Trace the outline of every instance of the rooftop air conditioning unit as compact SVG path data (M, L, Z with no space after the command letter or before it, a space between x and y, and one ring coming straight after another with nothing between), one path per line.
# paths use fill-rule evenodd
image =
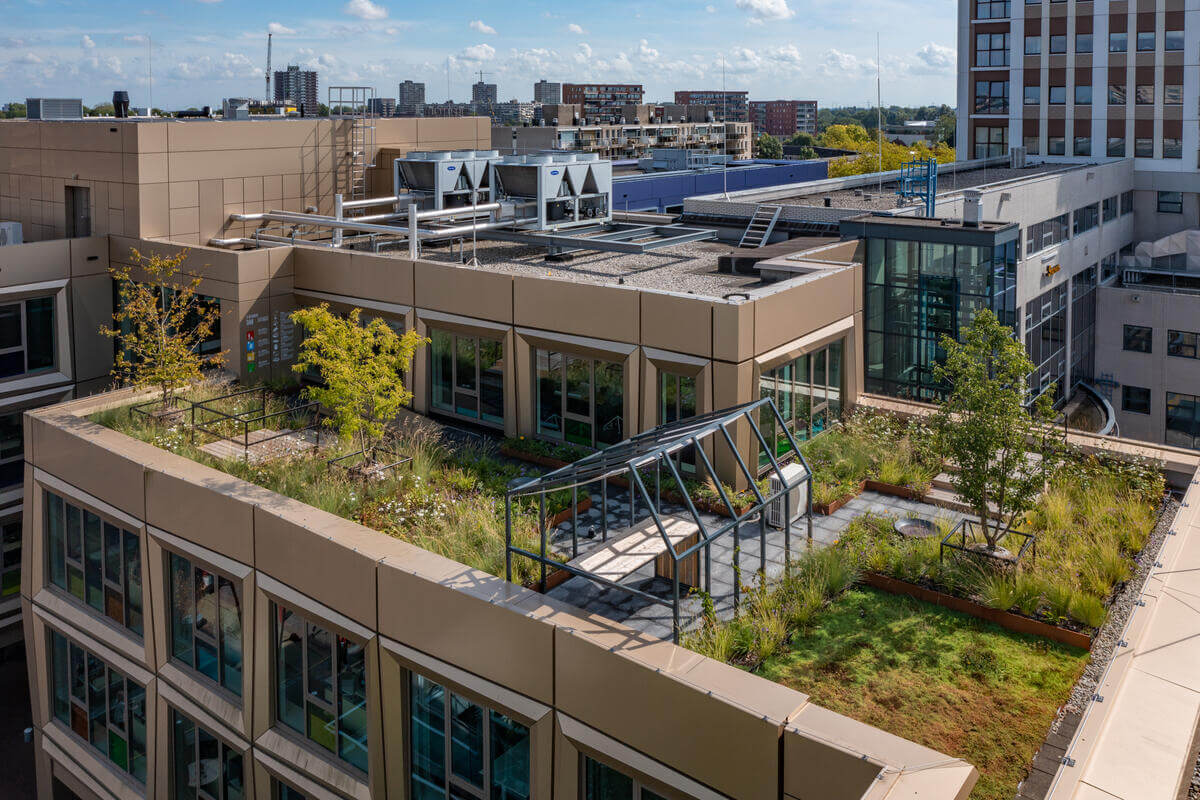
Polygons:
M781 471L786 482L794 485L787 495L790 499L791 522L795 522L808 511L808 494L809 484L806 480L808 473L803 464L795 462L781 466ZM781 494L767 506L767 521L770 526L782 529L784 525L785 511L785 495ZM770 494L782 492L785 487L780 481L779 476L773 472L769 474Z
M0 222L0 246L15 245L23 244L21 222L13 222Z
M1026 167L1026 160L1027 152L1026 148L1022 146L1010 148L1010 168L1017 169L1022 169Z

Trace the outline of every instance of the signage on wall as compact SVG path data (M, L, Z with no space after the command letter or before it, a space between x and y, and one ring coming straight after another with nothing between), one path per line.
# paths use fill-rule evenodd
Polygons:
M247 372L254 372L256 367L255 358L255 335L253 330L247 330L246 335L246 366Z
M1045 270L1045 275L1048 277L1052 276L1061 270L1061 265L1056 263L1046 265Z

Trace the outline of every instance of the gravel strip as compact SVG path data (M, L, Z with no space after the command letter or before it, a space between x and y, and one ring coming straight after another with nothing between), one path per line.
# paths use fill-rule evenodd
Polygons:
M1051 732L1072 736L1075 730L1060 730L1064 718L1077 719L1077 714L1084 710L1095 692L1101 677L1112 659L1122 633L1170 528L1180 507L1180 501L1169 496L1161 504L1157 523L1137 559L1134 574L1124 585L1110 606L1108 620L1094 639L1088 664L1051 728Z

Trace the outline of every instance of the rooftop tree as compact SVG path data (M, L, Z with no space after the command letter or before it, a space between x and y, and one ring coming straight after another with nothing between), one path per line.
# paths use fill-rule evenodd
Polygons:
M1054 415L1052 404L1053 384L1030 403L1027 382L1035 367L1011 329L1001 324L990 309L978 312L960 342L944 335L941 341L947 358L933 368L935 377L948 385L949 395L935 415L934 425L943 454L957 467L950 480L956 493L973 509L983 534L988 555L997 554L998 544L1033 507L1047 480L1062 458L1062 449L1051 425Z
M410 331L401 336L379 317L363 324L360 309L354 309L345 317L334 314L325 303L293 312L290 318L304 329L305 335L293 370L298 373L315 370L324 385L306 387L306 395L329 410L332 416L325 422L345 440L357 440L360 452L365 456L377 446L387 427L412 398L412 393L404 386L402 377L409 369L417 347L430 341Z
M183 265L189 256L186 248L173 255L154 254L147 256L132 248L133 264L112 266L109 271L118 286L118 307L113 311L113 327L101 327L100 332L116 340L117 352L112 373L115 379L131 386L142 388L155 387L160 393L162 414L175 407L175 392L202 377L203 369L222 365L225 360L225 352L201 354L199 345L210 338L220 315L220 306L206 303L197 292L201 279L197 274L183 272Z

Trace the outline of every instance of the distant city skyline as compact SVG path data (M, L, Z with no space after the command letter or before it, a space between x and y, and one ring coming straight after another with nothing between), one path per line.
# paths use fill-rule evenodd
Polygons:
M882 49L884 104L918 105L955 102L955 13L951 0L935 0L919 19L910 4L894 0L864 0L848 6L827 0L723 0L711 3L668 0L659 3L597 2L587 9L524 1L501 9L480 0L467 0L454 6L405 4L394 0L274 0L247 5L228 0L175 0L157 3L121 0L89 5L77 0L0 0L8 24L0 36L0 102L23 101L26 96L81 96L88 106L110 101L112 90L127 89L136 107L150 100L148 68L153 70L153 103L162 109L216 104L225 96L262 96L268 31L274 33L273 70L293 63L319 72L321 101L329 84L373 85L381 97L395 96L400 80L425 82L428 103L447 100L447 65L451 99L466 101L481 69L487 82L498 84L498 98L530 100L535 81L643 83L648 101L670 100L677 89L721 89L723 55L727 89L748 90L752 98L813 98L823 106L873 104L875 93L875 31L886 20Z

